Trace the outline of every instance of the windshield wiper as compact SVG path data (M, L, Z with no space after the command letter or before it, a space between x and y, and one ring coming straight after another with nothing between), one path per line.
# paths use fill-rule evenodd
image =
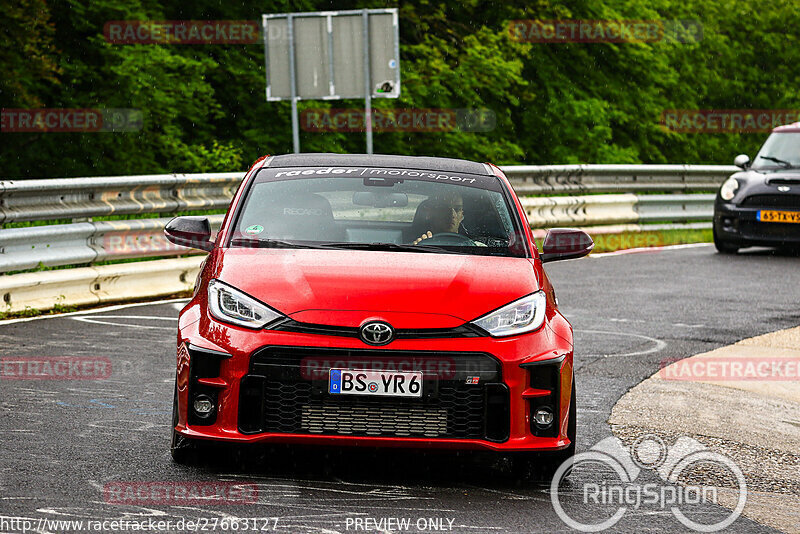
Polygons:
M327 248L327 246L308 243L300 243L288 241L272 239L240 238L236 238L231 241L231 246L236 246L254 248L299 248L322 249Z
M785 166L785 168L791 168L794 166L791 162L770 156L757 156L760 158L768 160Z
M359 243L343 242L321 243L317 244L296 242L272 239L240 238L236 238L231 241L231 246L236 246L254 248L286 248L299 249L303 248L314 249L338 249L371 250L425 252L458 253L431 245L409 245L379 242L373 243Z
M397 251L420 252L426 252L458 254L457 252L431 245L423 245L399 244L387 242L361 243L340 242L336 243L325 243L324 248L334 248L362 250Z

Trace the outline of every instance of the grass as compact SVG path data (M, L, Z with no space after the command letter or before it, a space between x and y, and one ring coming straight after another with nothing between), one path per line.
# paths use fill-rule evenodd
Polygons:
M676 229L674 230L665 230L634 232L628 232L592 235L595 245L592 253L613 252L619 250L637 248L657 247L674 245L711 242L713 238L711 229L696 230L692 229ZM537 248L541 251L543 239L536 239Z
M54 315L76 311L79 309L74 306L68 306L56 303L52 309L43 311L38 309L27 306L24 310L15 312L4 312L0 311L0 320L3 320L17 318L25 318L34 317L42 315Z
M106 302L98 304L94 304L77 306L68 306L60 304L56 304L53 309L47 310L41 310L27 306L24 310L13 312L6 312L0 311L0 320L37 317L37 316L54 315L65 313L104 307L118 304L126 302L137 303L144 303L154 301L168 300L180 298L189 298L193 295L191 291L187 291L166 296L148 297L144 297L136 299L129 299L125 301L113 302Z
M597 234L592 236L595 242L594 252L611 252L624 249L667 246L674 245L713 242L712 229L676 229L674 230L666 230L618 233L612 234Z

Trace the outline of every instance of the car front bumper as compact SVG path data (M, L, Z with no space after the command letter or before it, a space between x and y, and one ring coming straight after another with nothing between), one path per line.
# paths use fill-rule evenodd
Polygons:
M794 223L785 223L763 222L758 219L760 210L800 211L800 197L798 197L798 204L797 208L771 207L744 207L722 202L718 198L715 206L713 223L716 236L725 242L743 247L750 246L783 247L788 246L800 246L800 224Z
M541 330L511 338L470 337L396 340L382 348L371 347L355 338L269 330L251 331L217 322L199 312L200 304L184 309L178 339L178 423L174 430L189 438L242 443L262 442L354 446L461 449L508 451L559 450L570 446L567 430L573 384L573 362L571 327L557 311L549 315ZM328 370L343 361L350 366L354 360L371 369L375 365L414 366L422 362L426 391L421 399L351 396L332 398L326 391ZM205 420L192 411L192 400L203 394L214 402L214 412ZM532 420L533 412L544 405L553 409L556 419L548 428L539 428ZM478 376L477 385L468 381Z

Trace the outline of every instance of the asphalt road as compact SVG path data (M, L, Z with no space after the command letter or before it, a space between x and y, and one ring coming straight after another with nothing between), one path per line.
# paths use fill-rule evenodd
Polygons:
M40 523L39 519L96 521L113 520L159 521L204 518L194 531L235 532L216 518L279 518L239 525L239 531L332 532L406 531L392 523L375 523L389 518L410 519L410 531L491 532L541 532L572 531L553 510L548 487L518 484L504 463L473 456L431 455L392 451L382 452L263 449L248 451L244 466L234 461L230 449L213 450L207 465L188 467L172 464L169 454L169 425L173 385L176 318L179 302L150 304L0 325L0 351L3 357L73 356L109 358L113 371L106 380L0 380L0 532L22 532L22 518L31 520L32 531L48 532L81 531ZM576 330L576 379L578 387L578 452L585 450L611 435L607 420L614 404L627 390L658 370L661 360L686 357L752 336L800 324L800 258L758 250L729 257L717 255L709 246L590 258L547 265L547 272L555 284L561 307ZM255 503L202 503L176 500L154 503L120 502L108 489L133 482L236 482L256 491ZM687 532L670 511L643 507L628 510L610 532ZM575 516L595 513L584 504L580 488L600 475L592 469L577 469L563 491L562 506ZM770 530L741 517L726 531L766 533ZM690 509L698 517L724 517L728 511L706 503ZM124 531L107 523L108 531Z

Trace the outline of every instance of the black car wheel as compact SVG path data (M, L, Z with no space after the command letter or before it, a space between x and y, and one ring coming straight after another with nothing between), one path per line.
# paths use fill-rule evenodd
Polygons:
M740 248L739 246L721 239L717 234L715 229L713 233L714 244L718 252L724 254L736 254Z

